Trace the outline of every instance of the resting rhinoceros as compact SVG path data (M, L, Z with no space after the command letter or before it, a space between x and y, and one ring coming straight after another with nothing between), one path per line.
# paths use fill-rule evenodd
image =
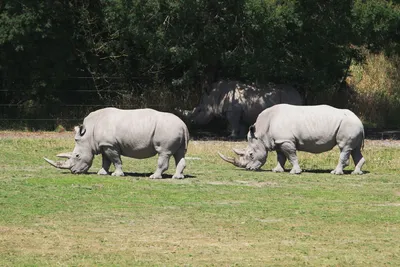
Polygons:
M302 151L314 153L321 153L331 150L335 145L339 146L340 154L338 166L330 173L335 174L343 174L343 168L348 166L350 153L354 161L356 167L352 174L362 174L362 167L365 161L361 153L361 149L364 141L364 130L363 125L359 118L352 112L346 109L338 109L327 105L305 106L299 106L284 104L279 104L265 110L259 115L254 125L250 126L247 138L249 143L245 150L234 150L240 157L238 160L234 158L229 158L219 153L222 159L237 166L251 170L256 170L266 163L268 152L273 150L277 151L277 157L278 165L271 171L278 172L283 172L285 163L288 158L293 167L289 173L298 174L302 172L298 162L296 151Z
M115 108L105 108L90 113L84 120L83 125L79 127L75 127L75 147L72 153L63 153L56 156L68 158L66 162L55 162L45 158L46 161L55 167L63 169L70 169L72 173L86 173L91 166L95 154L102 154L102 167L97 173L101 175L107 175L112 162L115 167L115 171L111 174L114 176L123 176L121 156L125 156L140 159L152 157L158 153L158 164L155 173L150 176L150 178L162 178L162 173L168 169L169 159L173 154L176 164L176 171L172 178L184 178L183 173L185 166L185 154L187 150L189 138L188 130L183 121L173 114L161 112L151 109L122 110Z
M252 85L248 85L234 81L221 81L213 84L211 92L202 96L200 103L193 111L191 115L191 122L196 125L203 125L207 124L215 117L221 117L227 119L231 129L231 137L245 137L248 127L255 122L257 117L263 110L276 104L283 103L298 105L303 103L302 98L298 92L292 86L286 85L278 85L270 83L262 87L257 87Z

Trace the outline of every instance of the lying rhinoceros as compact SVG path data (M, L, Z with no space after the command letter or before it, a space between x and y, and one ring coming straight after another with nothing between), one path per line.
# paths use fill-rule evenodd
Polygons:
M68 158L66 162L55 162L45 158L46 161L55 167L63 169L70 169L72 173L86 173L91 166L95 154L102 154L102 167L98 172L99 175L107 175L112 162L115 167L115 171L111 174L114 176L123 176L121 156L125 156L140 159L152 157L158 153L158 164L155 173L150 176L150 178L162 178L162 173L168 169L169 159L173 154L176 164L176 171L172 178L184 178L183 173L185 166L185 154L187 150L189 138L188 130L183 121L173 114L161 112L151 109L122 110L115 108L105 108L90 113L84 120L83 125L79 127L75 127L75 147L72 153L63 153L56 156Z
M340 150L340 156L338 166L330 173L335 174L343 174L343 168L348 166L350 153L354 161L356 167L352 174L362 174L362 167L365 161L361 153L361 149L364 141L364 130L363 125L359 118L352 112L346 109L338 109L327 105L307 106L299 106L284 104L279 104L265 110L258 117L254 125L250 126L248 134L248 147L244 150L234 150L240 157L239 159L229 158L219 153L222 159L237 166L251 170L256 170L266 163L268 151L276 150L278 165L271 171L278 172L283 172L285 163L288 158L293 167L289 173L298 174L302 172L298 162L296 150L314 153L319 153L329 151L337 144Z
M200 103L193 111L191 115L191 122L196 125L203 125L207 124L215 117L221 117L227 119L231 129L231 137L245 137L248 127L256 121L258 115L265 109L279 103L285 103L297 105L301 105L303 101L298 91L288 85L277 85L271 83L262 87L258 87L237 82L238 81L222 81L213 84L211 92L202 96Z

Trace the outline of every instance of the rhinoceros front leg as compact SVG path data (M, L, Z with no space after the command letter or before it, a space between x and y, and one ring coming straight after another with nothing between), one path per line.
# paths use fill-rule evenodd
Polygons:
M169 159L171 155L163 153L160 153L158 157L157 169L156 169L155 173L150 176L151 179L160 179L162 178L162 174L168 169L169 165Z
M106 158L110 161L110 164L113 163L115 167L115 171L110 175L114 176L124 176L124 174L122 170L122 162L120 154L115 148L111 147L103 147L103 160ZM109 171L104 167L108 167L107 166L107 160L106 162L103 161L103 164L106 163L105 164L101 170L104 169L104 171Z
M340 155L339 157L339 161L337 166L333 171L332 169L331 174L342 175L343 173L343 168L344 168L348 165L349 159L350 154L351 150L345 149L341 149Z
M292 165L292 168L290 172L292 174L300 174L302 171L298 163L298 160L296 152L296 147L294 143L286 141L281 144L280 144L279 148L289 161Z
M102 175L108 175L109 173L109 169L111 165L111 161L110 161L107 156L103 151L102 156L102 167L98 172L97 174Z
M287 158L286 158L285 154L280 151L277 151L277 162L278 162L276 167L271 170L274 172L284 172L284 166L286 162Z
M230 137L232 138L236 138L240 137L240 130L241 128L240 121L242 110L240 106L233 105L229 111L227 111L227 119L231 128L231 133Z

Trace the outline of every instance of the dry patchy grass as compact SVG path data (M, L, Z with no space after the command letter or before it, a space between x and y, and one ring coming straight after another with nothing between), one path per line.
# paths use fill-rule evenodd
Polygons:
M400 142L391 140L366 141L363 153L367 161L365 168L367 174L360 176L333 176L328 173L337 164L338 150L316 155L299 153L301 166L307 171L301 175L277 174L268 171L277 163L273 152L261 172L248 172L224 163L218 158L217 151L232 155L231 147L245 147L246 142L206 141L193 141L189 144L187 173L190 178L182 180L149 180L146 175L155 169L156 158L145 160L124 159L124 169L131 175L126 177L100 177L93 174L76 176L50 167L40 158L73 149L73 133L35 133L33 138L28 134L4 133L0 134L0 165L2 169L0 176L0 266L28 265L33 266L57 265L66 266L232 266L297 266L301 265L324 266L376 266L400 264L399 225L400 185L398 181L398 169L400 165ZM96 157L91 172L100 168L100 157ZM172 167L167 173L174 173Z

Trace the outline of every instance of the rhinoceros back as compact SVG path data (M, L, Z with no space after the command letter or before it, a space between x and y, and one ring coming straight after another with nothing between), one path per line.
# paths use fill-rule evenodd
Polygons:
M281 143L287 141L295 142L298 150L315 153L319 153L327 151L333 148L338 142L347 142L349 138L356 139L361 144L364 136L364 132L362 123L354 113L346 109L338 109L326 105L308 106L299 106L284 104L280 104L267 109L260 114L256 122L256 128L266 135L266 143Z
M303 101L302 97L296 89L290 85L284 84L278 84L268 83L267 85L259 87L240 84L241 86L236 89L236 97L238 98L238 102L241 103L243 111L242 118L245 122L249 124L253 124L256 120L258 115L264 110L273 106L277 104L285 103L295 105L302 105Z
M151 109L143 109L123 110L115 108L104 108L91 113L85 118L84 123L85 127L93 132L93 142L94 150L99 154L101 146L110 146L119 148L121 155L136 158L147 158L156 155L156 149L161 147L172 154L182 145L187 147L188 137L188 131L186 125L176 116L170 113L161 112Z
M295 105L302 105L303 103L303 99L298 91L293 87L289 85L282 84L277 86L279 88L280 92L280 99L279 103L283 103Z

